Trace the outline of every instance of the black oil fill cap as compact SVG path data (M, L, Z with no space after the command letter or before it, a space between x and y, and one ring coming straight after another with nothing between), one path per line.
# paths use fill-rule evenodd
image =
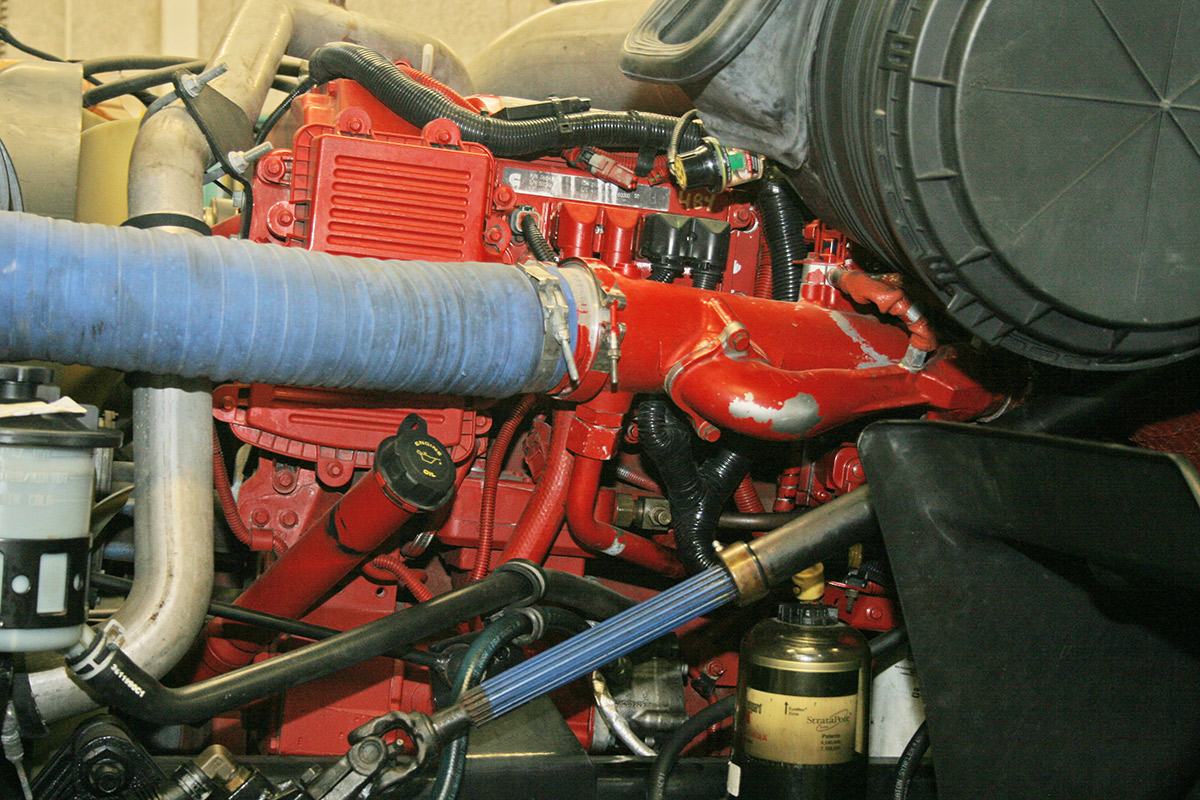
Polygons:
M375 467L393 500L426 511L437 509L449 500L454 491L456 470L448 451L437 439L429 435L426 422L420 415L413 413L405 418L396 434L382 441L376 451Z

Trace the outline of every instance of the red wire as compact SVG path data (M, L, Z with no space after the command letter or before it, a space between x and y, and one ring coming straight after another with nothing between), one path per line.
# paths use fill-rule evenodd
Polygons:
M433 594L429 589L403 560L394 556L385 554L376 557L370 562L370 566L392 574L404 585L418 602L425 602L433 598Z
M251 532L241 518L229 481L217 432L214 430L212 439L213 445L213 481L227 525L239 542L249 547L253 537Z
M480 517L480 531L477 549L476 561L468 580L478 581L488 574L493 539L496 502L500 475L503 467L505 456L516 430L535 403L536 399L535 395L526 395L518 403L502 426L487 453L483 486Z

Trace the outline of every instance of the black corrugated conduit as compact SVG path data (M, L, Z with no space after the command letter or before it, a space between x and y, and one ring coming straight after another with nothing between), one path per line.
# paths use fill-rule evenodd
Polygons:
M722 563L715 554L714 541L721 510L750 467L750 459L737 451L726 449L697 466L691 448L693 434L686 424L676 416L665 398L652 397L642 401L638 413L639 436L645 451L657 466L669 500L675 539L679 559L689 574L695 574Z
M790 302L798 301L803 280L802 263L808 252L804 237L805 223L798 198L780 171L773 166L759 183L757 199L770 257L772 276L772 299Z
M635 148L651 145L665 151L671 139L677 118L651 113L590 111L523 121L500 120L480 115L458 106L440 93L415 82L378 52L350 43L338 42L319 47L309 58L310 75L320 83L343 77L358 82L392 111L419 128L438 118L448 118L460 128L463 140L484 144L497 156L510 157L557 151L587 145L598 147ZM679 146L685 150L700 146L699 126L693 125L683 132Z

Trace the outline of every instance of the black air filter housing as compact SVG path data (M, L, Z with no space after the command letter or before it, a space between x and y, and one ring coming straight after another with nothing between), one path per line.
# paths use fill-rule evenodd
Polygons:
M1036 359L1075 368L1128 369L1177 360L1200 350L1200 0L985 0L785 0L775 12L797 18L797 3L816 21L791 33L798 46L781 54L799 74L799 93L808 110L806 138L798 147L793 136L779 138L780 149L767 153L794 168L790 175L808 206L886 260L915 269L946 302L952 315L980 337ZM705 99L724 71L749 72L744 56L764 60L764 70L780 71L751 45L713 76L690 88L707 122ZM738 125L718 122L716 132L726 144L738 145ZM715 103L711 116L732 121L728 94ZM762 146L761 124L750 137Z

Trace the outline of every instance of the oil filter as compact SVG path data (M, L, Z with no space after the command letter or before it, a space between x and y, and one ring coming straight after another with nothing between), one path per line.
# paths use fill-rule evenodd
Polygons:
M733 750L727 787L729 796L745 800L812 800L858 796L865 790L870 659L867 643L860 633L838 620L837 609L819 604L784 604L777 617L758 623L745 638L741 651Z

